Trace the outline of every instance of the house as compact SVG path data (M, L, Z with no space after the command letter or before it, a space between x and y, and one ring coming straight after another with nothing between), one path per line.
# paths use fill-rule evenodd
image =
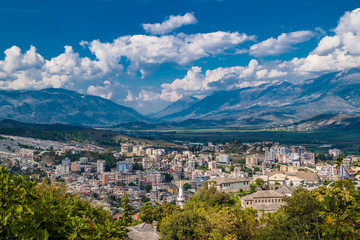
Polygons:
M317 173L309 172L303 172L301 171L296 173L296 177L300 178L304 180L304 184L313 185L319 184L321 181L321 180Z
M245 191L250 190L250 180L246 178L228 178L220 177L216 177L211 179L207 182L214 182L214 184L218 192L227 192L225 193L233 192L237 192L240 190L238 189L243 189Z
M286 179L287 176L285 174L281 173L278 173L273 175L268 178L269 185L276 185L280 184L281 185L285 185Z
M266 212L273 212L278 210L281 206L285 205L284 199L287 195L283 193L272 190L265 190L263 191L259 191L246 196L240 198L241 204L244 208L253 208L256 210L263 210Z
M289 197L291 197L291 195L295 192L296 188L295 186L291 186L283 185L285 186L281 186L277 189L275 191L279 193L284 194Z

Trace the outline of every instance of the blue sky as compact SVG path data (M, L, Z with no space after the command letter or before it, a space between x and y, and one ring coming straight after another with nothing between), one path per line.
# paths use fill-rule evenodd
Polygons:
M60 87L108 98L120 104L132 107L145 114L155 111L187 95L195 96L201 98L215 91L254 86L265 83L274 84L280 81L289 81L296 82L328 72L340 70L351 67L360 67L360 19L359 2L354 0L332 1L308 1L258 0L250 1L228 0L189 0L185 1L167 0L106 0L18 1L0 1L0 89L38 89L50 87Z

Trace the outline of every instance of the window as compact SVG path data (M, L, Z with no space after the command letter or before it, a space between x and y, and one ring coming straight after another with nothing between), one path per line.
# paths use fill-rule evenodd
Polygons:
M275 202L277 202L277 199L275 199Z

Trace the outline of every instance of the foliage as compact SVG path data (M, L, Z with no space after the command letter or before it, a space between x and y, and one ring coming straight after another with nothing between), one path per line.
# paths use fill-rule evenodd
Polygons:
M175 213L180 211L180 210L179 206L165 202L164 201L161 205L157 203L155 207L150 203L148 202L141 207L140 208L140 212L139 216L140 220L147 223L151 223L154 221L158 222L157 227L161 226L162 220L167 217Z
M258 177L255 181L256 185L259 185L257 186L262 187L260 188L264 190L265 188L265 181L263 179L259 178Z
M152 185L146 184L143 189L148 193L152 190Z
M133 210L133 209L130 204L129 198L127 194L126 193L123 199L122 198L122 202L121 206L123 210L123 212L122 219L125 224L126 225L130 224L132 220Z
M185 183L183 184L183 188L186 192L186 190L191 189L191 185L189 183Z
M208 188L203 188L199 189L186 205L185 208L189 209L194 208L192 209L196 208L199 203L203 204L204 206L208 208L218 206L232 206L236 203L230 198L230 195L225 193L218 193L215 188L216 187L212 186Z
M173 176L168 173L164 173L165 182L169 183L174 179Z
M23 177L14 175L8 172L6 168L0 167L0 238L3 239L125 239L126 235L126 231L122 222L113 220L109 213L99 208L94 207L88 202L83 200L76 196L65 193L65 188L59 185L53 184L49 186L44 182L40 183L28 181Z
M217 193L214 187L200 189L186 205L184 211L178 212L163 219L160 229L163 239L251 239L254 235L254 228L257 224L256 215L256 211L251 209L242 210L230 197L230 195L222 193Z

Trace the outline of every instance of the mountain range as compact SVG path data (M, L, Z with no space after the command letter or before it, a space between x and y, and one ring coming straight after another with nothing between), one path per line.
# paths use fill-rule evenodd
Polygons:
M200 100L194 97L185 97L171 104L164 109L158 112L145 117L133 109L128 107L122 106L111 101L100 97L81 94L70 90L58 89L11 91L0 90L0 119L11 119L30 123L53 124L57 123L97 127L112 126L121 128L138 129L166 129L176 127L229 127L260 126L264 127L287 126L320 114L336 114L340 113L354 115L360 114L360 69L348 69L343 71L325 74L319 77L302 81L298 83L282 82L232 90L216 92Z
M12 91L0 90L0 119L11 119L23 122L46 124L52 124L57 123L79 125L96 127L97 126L108 126L126 122L141 121L146 121L148 119L133 109L119 105L109 100L96 96L80 94L76 92L63 89L52 89L34 90Z
M348 70L326 74L317 78L307 80L296 84L288 82L281 82L274 84L264 84L259 86L226 91L222 91L216 92L211 95L192 103L189 107L178 112L169 114L162 117L162 120L171 121L183 121L189 119L216 120L222 120L223 124L227 126L260 125L266 126L287 125L306 119L310 118L318 114L328 114L337 113L360 114L360 69L348 69Z

